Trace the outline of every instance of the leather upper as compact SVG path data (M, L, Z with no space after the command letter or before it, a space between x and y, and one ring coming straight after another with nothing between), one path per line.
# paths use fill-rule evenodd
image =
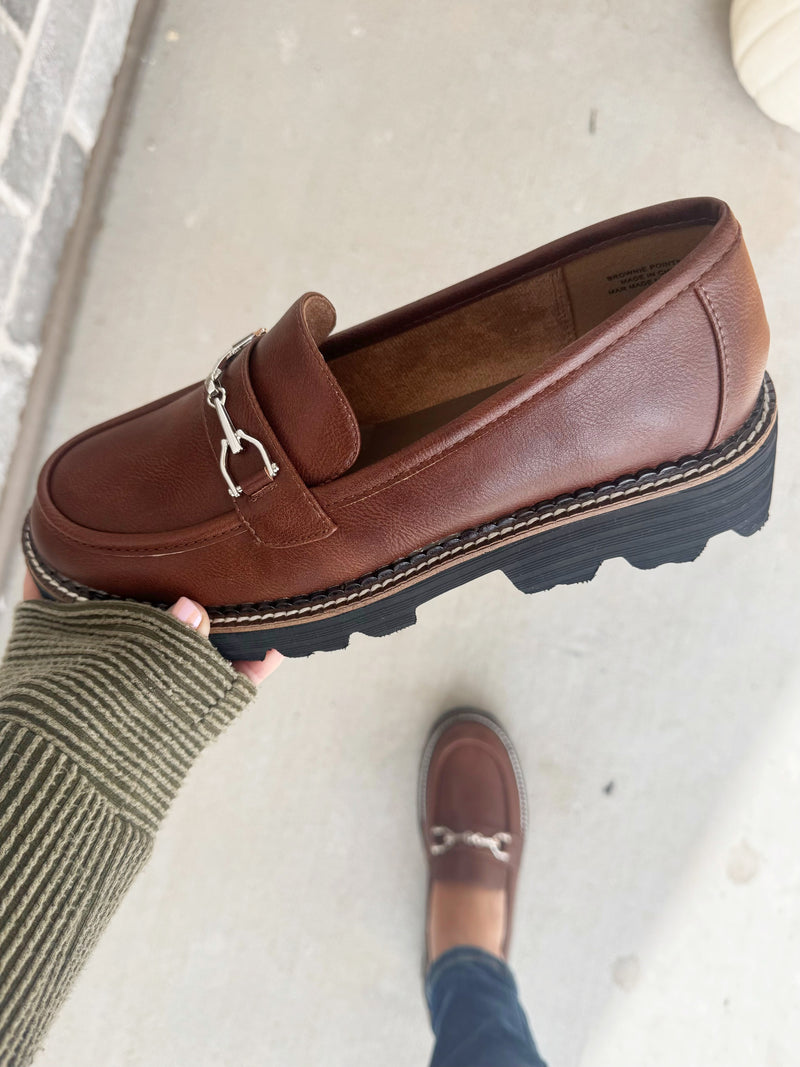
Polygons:
M755 403L766 363L768 332L759 291L737 222L722 202L702 199L673 202L601 223L430 297L327 339L336 315L324 297L306 293L270 331L254 340L224 368L222 379L233 424L261 442L280 472L269 478L254 447L229 459L230 471L244 493L232 500L220 471L221 426L200 382L69 440L51 457L41 472L30 525L37 550L50 566L77 582L116 594L159 602L187 594L210 606L269 601L323 590L371 572L430 543L525 506L700 451L725 439L745 421ZM625 234L658 232L688 221L709 223L709 233L677 265L603 321L473 407L393 453L354 470L361 437L354 411L332 370L337 357L422 322L447 324L447 311L530 275L569 263Z
M525 803L509 751L504 742L502 728L479 712L465 709L452 715L435 734L421 782L421 826L431 881L454 882L490 889L503 889L507 894L504 954L507 950L513 915L514 893L521 860L525 834Z

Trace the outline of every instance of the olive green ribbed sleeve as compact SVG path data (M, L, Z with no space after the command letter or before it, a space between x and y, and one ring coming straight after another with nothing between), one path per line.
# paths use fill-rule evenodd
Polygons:
M256 689L202 638L165 612L128 602L66 604L32 601L17 606L14 627L0 672L0 1067L22 1067L30 1062L57 1007L131 881L151 852L154 833L196 756L252 698Z

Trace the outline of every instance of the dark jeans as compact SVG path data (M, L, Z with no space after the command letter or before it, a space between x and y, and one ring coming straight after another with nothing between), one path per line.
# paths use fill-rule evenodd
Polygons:
M426 995L436 1041L430 1067L546 1067L538 1053L523 1009L519 1001L514 977L505 962L478 948L456 947L443 954L429 968L426 979Z

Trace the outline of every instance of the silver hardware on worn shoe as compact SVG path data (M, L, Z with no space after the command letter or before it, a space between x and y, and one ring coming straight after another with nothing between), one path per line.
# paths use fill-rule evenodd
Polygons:
M278 465L271 460L262 442L234 426L225 406L227 397L226 389L220 383L222 371L226 363L245 348L257 337L262 335L265 331L262 327L238 341L218 359L205 381L206 401L216 411L224 435L220 442L221 448L219 463L221 472L226 482L230 496L236 498L242 495L243 489L233 481L227 467L228 452L234 455L241 453L248 443L255 446L259 452L265 469L271 479L275 477L279 471Z
M445 826L433 826L430 831L433 841L430 846L430 853L435 856L443 854L456 845L460 844L476 848L483 848L489 850L495 858L503 862L509 862L509 852L503 846L511 845L512 837L508 832L499 832L491 836L487 836L475 831L468 831L456 832Z

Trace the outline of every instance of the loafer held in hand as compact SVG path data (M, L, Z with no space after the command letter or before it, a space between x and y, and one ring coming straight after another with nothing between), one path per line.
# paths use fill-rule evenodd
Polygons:
M765 522L769 506L776 435L775 397L765 369L769 334L756 281L738 225L726 205L708 198L669 203L601 223L423 300L331 336L335 314L325 297L307 293L268 332L258 331L235 346L216 364L207 379L78 435L46 462L23 537L28 564L44 594L64 600L113 596L167 604L183 593L209 606L213 641L231 658L252 658L273 647L290 656L344 647L353 631L383 635L414 622L417 605L490 570L501 569L526 593L591 578L604 558L623 556L637 567L694 559L712 535L730 529L749 535Z

